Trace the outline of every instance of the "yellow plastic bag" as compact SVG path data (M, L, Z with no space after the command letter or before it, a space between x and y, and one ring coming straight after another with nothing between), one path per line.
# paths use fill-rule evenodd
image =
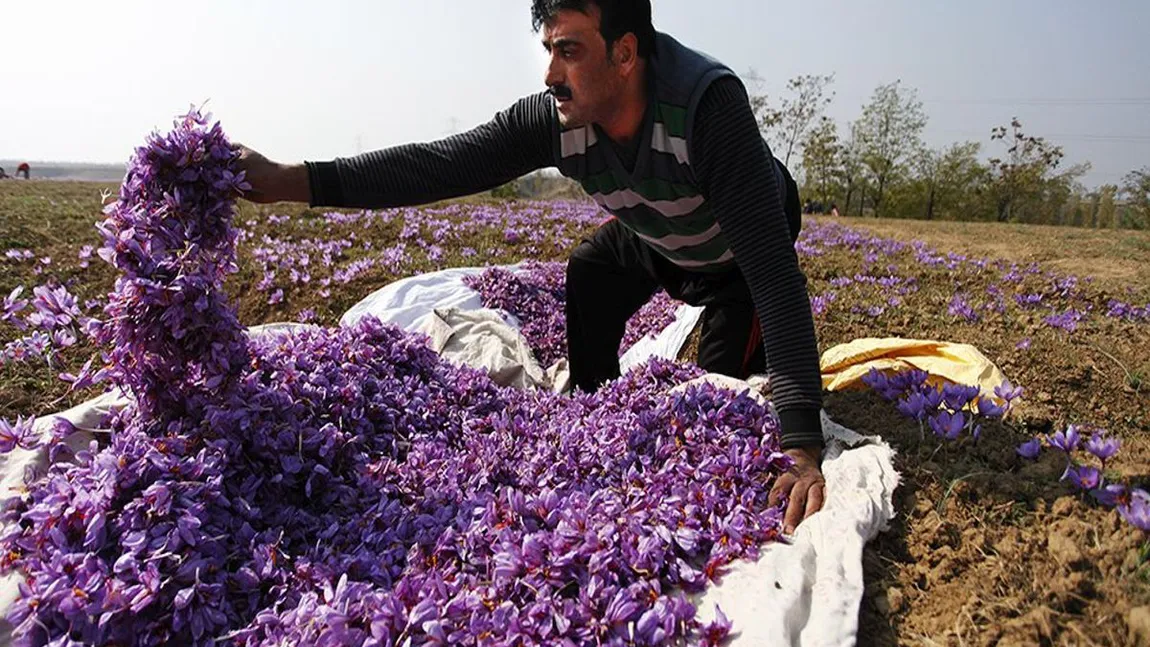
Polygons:
M820 364L824 389L832 391L863 387L861 379L873 368L883 372L896 372L914 369L925 371L929 375L928 382L936 385L947 382L980 387L983 395L1002 405L1003 400L994 394L994 389L1002 384L1005 378L1001 371L974 346L940 341L897 338L862 338L832 347L823 353Z

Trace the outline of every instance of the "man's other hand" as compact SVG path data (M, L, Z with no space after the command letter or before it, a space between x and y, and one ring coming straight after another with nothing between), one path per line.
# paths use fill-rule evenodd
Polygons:
M784 533L793 534L799 523L822 508L825 498L825 481L820 469L821 448L815 447L790 449L783 452L795 459L793 467L778 478L769 495L769 505L777 505L782 496L786 496L788 501L787 509L784 516Z

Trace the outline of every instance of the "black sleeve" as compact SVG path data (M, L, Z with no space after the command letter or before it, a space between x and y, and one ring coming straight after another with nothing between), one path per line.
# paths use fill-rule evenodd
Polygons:
M781 419L783 449L823 445L820 417L822 389L817 342L805 276L801 270L784 210L785 186L767 144L763 140L741 81L730 76L716 81L707 89L696 112L691 154L692 166L751 291L762 329L773 403Z
M522 99L494 116L492 120L469 131L433 142L406 144L326 162L305 162L308 172L312 206L382 208L417 205L453 197L468 195L493 188L534 170L555 165L554 144L557 125L552 99L548 93L542 92Z

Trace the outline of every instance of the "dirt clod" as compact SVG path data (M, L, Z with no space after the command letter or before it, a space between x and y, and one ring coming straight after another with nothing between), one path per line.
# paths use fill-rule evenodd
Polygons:
M1129 642L1137 647L1150 647L1150 605L1133 608L1127 615L1128 638Z

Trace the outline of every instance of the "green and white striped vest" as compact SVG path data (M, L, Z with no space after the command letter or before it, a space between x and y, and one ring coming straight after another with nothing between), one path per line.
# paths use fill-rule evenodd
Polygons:
M734 74L729 68L706 55L684 46L670 36L661 32L656 35L655 53L649 60L653 110L649 110L641 135L642 139L633 171L628 172L609 145L600 144L607 136L595 125L558 130L558 169L563 175L579 181L587 193L602 207L616 217L659 253L680 267L696 271L722 271L733 267L733 254L695 179L690 162L692 128L697 105L710 83L721 77Z

